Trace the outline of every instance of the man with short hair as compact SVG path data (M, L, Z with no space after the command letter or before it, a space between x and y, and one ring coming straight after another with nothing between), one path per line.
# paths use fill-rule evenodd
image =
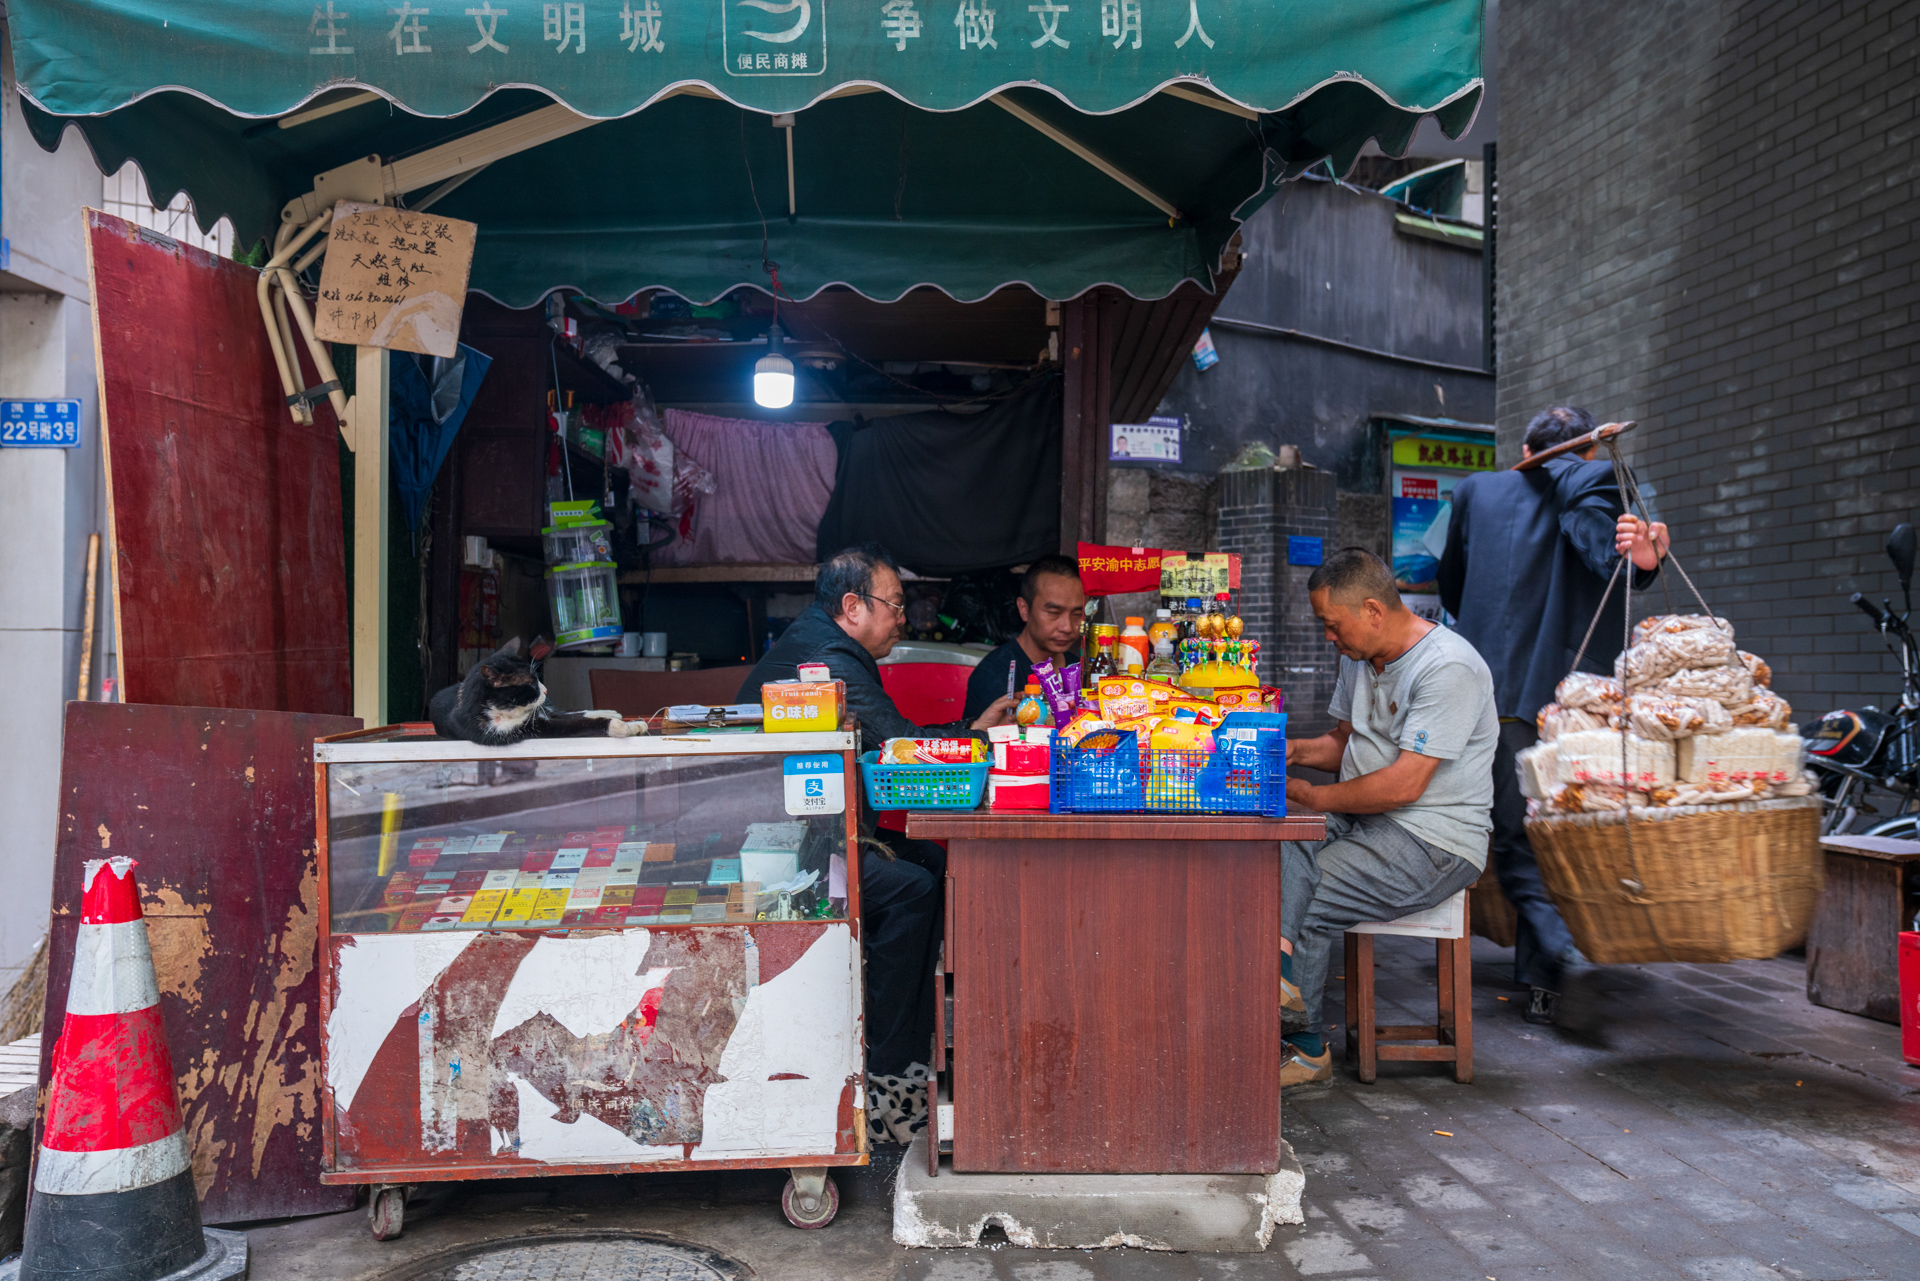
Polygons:
M907 1142L926 1125L925 1092L933 1027L933 972L939 940L945 850L939 845L871 827L871 811L862 811L862 835L883 842L897 858L873 852L860 859L861 935L866 957L866 1028L870 1136L877 1141ZM815 599L751 671L737 696L740 702L758 703L762 683L796 678L799 663L825 662L833 678L845 682L847 711L858 717L862 750L873 750L892 737L965 736L1010 719L1013 700L1002 697L973 719L969 727L923 728L904 718L882 686L876 661L890 652L902 633L906 599L897 564L885 549L871 542L842 550L822 564L816 578Z
M1332 943L1355 923L1387 921L1435 906L1472 883L1484 868L1492 798L1491 767L1498 735L1492 680L1485 663L1467 642L1405 608L1386 562L1364 549L1346 548L1329 555L1308 580L1310 604L1340 658L1329 713L1336 725L1329 735L1288 742L1288 763L1337 774L1338 782L1322 785L1289 779L1288 803L1327 813L1328 837L1318 842L1283 842L1281 932L1284 947L1282 1024L1288 1053L1282 1068L1282 1087L1329 1081L1332 1061L1324 1037L1323 1001Z
M988 654L975 668L967 684L964 721L982 714L994 701L1011 691L1018 698L1036 664L1050 660L1057 669L1080 659L1077 646L1085 619L1086 599L1075 560L1061 555L1046 555L1031 562L1021 580L1017 605L1023 625L1021 631Z
M1635 593L1651 587L1667 547L1667 529L1626 512L1611 465L1594 460L1595 446L1528 469L1473 474L1455 485L1446 543L1436 574L1441 603L1455 618L1457 632L1481 654L1493 674L1501 730L1493 768L1492 859L1495 876L1517 915L1513 981L1531 990L1523 1016L1529 1023L1562 1023L1579 1032L1592 1016L1584 1000L1566 995L1588 968L1546 890L1525 831L1526 801L1519 789L1515 756L1538 741L1536 718L1570 668L1583 638L1592 627L1582 670L1611 675L1624 631L1625 592L1617 585L1596 625L1594 621L1620 556L1630 557ZM1530 422L1522 448L1525 459L1586 435L1596 427L1590 413L1576 406L1545 409Z

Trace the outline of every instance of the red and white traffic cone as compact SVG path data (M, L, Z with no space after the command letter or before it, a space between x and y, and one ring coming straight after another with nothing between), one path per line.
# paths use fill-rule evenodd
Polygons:
M26 1281L205 1281L246 1275L245 1235L202 1228L171 1059L161 1016L155 971L130 857L87 862L82 912L69 985L65 1022L54 1050L50 1090L17 1276Z

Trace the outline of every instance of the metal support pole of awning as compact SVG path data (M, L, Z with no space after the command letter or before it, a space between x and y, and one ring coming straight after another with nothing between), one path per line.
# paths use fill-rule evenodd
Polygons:
M1004 94L995 94L990 99L993 103L1102 172L1166 214L1174 222L1181 221L1181 211L1169 201L1101 155L1013 101Z

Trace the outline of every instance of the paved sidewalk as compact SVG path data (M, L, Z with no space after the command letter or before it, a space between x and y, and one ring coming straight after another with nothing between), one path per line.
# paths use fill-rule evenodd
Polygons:
M1509 1281L1521 1278L1846 1281L1920 1277L1920 1072L1899 1063L1897 1028L1809 1006L1797 958L1716 966L1628 967L1606 971L1609 1044L1587 1047L1521 1021L1524 995L1506 982L1510 953L1475 940L1476 1082L1459 1087L1436 1065L1385 1064L1375 1086L1361 1086L1337 1066L1335 1085L1286 1102L1285 1129L1308 1171L1305 1227L1281 1229L1266 1255L1204 1256L1141 1252L907 1251L890 1243L890 1161L841 1178L841 1217L820 1233L789 1229L776 1208L782 1173L537 1180L452 1186L411 1212L405 1238L383 1245L369 1240L364 1212L254 1228L255 1281L380 1277L451 1245L530 1232L607 1228L663 1232L728 1254L775 1281L1210 1281L1294 1278ZM1431 944L1384 937L1379 942L1379 999L1393 1020L1409 1022L1434 989Z

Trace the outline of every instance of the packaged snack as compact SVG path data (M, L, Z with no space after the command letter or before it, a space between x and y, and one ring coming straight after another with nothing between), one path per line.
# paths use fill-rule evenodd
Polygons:
M1735 660L1732 634L1710 627L1702 626L1678 631L1656 631L1646 640L1627 649L1615 661L1616 674L1629 690L1640 688L1685 669L1723 666Z
M1632 734L1624 735L1610 729L1563 734L1556 743L1557 776L1561 784L1599 785L1643 791L1662 784L1672 785L1676 780L1675 749L1671 741L1654 741Z
M1793 711L1788 703L1768 688L1759 687L1754 689L1752 699L1745 705L1732 709L1732 722L1737 725L1748 726L1765 726L1776 729L1786 726Z
M1711 628L1724 632L1730 640L1733 636L1733 629L1729 621L1723 618L1710 618L1700 615L1660 615L1648 617L1635 625L1632 635L1632 644L1640 644L1659 634L1676 634L1693 630Z
M1626 724L1635 733L1648 740L1667 741L1697 734L1718 734L1732 726L1732 716L1722 704L1709 698L1694 698L1647 694L1635 694L1627 700Z
M1103 677L1098 682L1096 694L1102 718L1115 723L1141 718L1154 711L1153 702L1147 691L1147 683L1138 678L1120 677Z
M1754 692L1753 677L1745 666L1736 663L1731 665L1698 669L1683 669L1653 684L1648 692L1661 695L1711 699L1730 709L1744 706L1752 701Z
M1073 713L1065 724L1056 730L1056 738L1068 746L1078 746L1086 735L1097 730L1110 730L1114 727L1092 710L1081 710Z
M883 743L880 755L881 762L891 764L974 764L986 759L984 745L974 739L937 739L893 738Z
M1213 751L1215 744L1213 728L1194 722L1168 719L1160 721L1151 731L1149 742L1150 748L1155 751Z
M1676 746L1676 773L1681 782L1717 789L1727 786L1757 785L1768 786L1797 774L1799 766L1797 736L1792 755L1783 754L1780 734L1765 728L1736 728L1724 733L1681 740Z
M1766 661L1747 651L1736 651L1738 660L1747 668L1755 685L1763 687L1771 687L1771 667Z
M1057 669L1050 658L1033 668L1033 676L1038 681L1043 698L1050 712L1049 722L1055 726L1064 725L1075 709L1079 693L1079 664L1069 664Z
M1089 731L1080 737L1074 745L1080 749L1099 752L1112 751L1135 739L1133 731L1125 731L1109 725Z
M1616 679L1583 672L1574 672L1562 680L1556 690L1556 702L1564 708L1590 711L1605 716L1620 711L1624 700L1624 692L1620 682Z
M1545 741L1516 754L1516 765L1522 794L1530 799L1544 802L1550 799L1557 785L1557 745L1551 741Z
M1585 710L1564 708L1558 704L1551 703L1542 707L1535 720L1542 742L1551 743L1564 733L1608 728L1608 718Z

